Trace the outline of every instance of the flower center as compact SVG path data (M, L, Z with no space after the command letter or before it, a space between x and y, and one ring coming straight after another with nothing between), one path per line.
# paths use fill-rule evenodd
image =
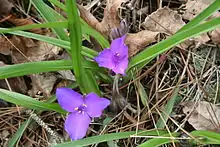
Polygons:
M87 108L87 105L85 104L83 104L80 106L73 109L75 110L79 113L84 114Z
M117 51L112 58L112 59L116 66L117 65L125 58L125 56L121 56Z

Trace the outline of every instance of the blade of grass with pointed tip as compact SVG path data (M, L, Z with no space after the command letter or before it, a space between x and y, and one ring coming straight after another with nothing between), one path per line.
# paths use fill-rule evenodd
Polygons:
M149 60L151 60L157 56L157 55L161 54L178 44L189 38L194 37L202 33L204 33L214 29L218 27L220 27L220 18L216 18L192 28L188 29L184 31L178 32L180 33L175 34L167 39L160 42L146 49L140 53L133 57L129 64L129 70L138 65L139 64L149 63Z
M147 99L148 101L148 96L143 86L139 81L137 87L137 88L140 95L141 101L144 106L145 106L149 105L146 103L148 103Z
M162 112L160 117L163 117L159 119L156 124L157 128L164 128L166 123L168 119L168 117L171 113L173 109L175 103L180 100L180 96L179 98L178 95L179 88L176 88L173 93L170 99L166 105L165 106L163 111Z
M23 123L18 129L14 135L8 140L8 145L6 146L11 147L15 147L16 143L22 136L22 135L31 122L30 116L29 119L24 122Z
M88 146L90 145L99 143L113 140L117 140L121 139L128 138L132 135L135 135L136 133L136 131L132 131L130 132L122 132L107 134L95 136L90 137L80 140L73 141L55 145L52 147L77 147ZM148 135L152 136L153 135L157 135L158 132L160 132L160 134L165 134L166 132L167 131L159 130L148 130L144 131L139 131L137 135Z

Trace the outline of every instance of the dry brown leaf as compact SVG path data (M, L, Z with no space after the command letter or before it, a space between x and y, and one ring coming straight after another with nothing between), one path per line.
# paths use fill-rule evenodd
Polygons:
M191 20L197 16L199 14L213 2L213 0L188 0L186 4L185 5L185 9L186 9L183 15L183 18L187 20Z
M207 33L204 33L200 35L191 39L192 40L195 42L196 46L197 47L198 47L203 44L204 44L209 41L210 41L210 38Z
M148 45L154 42L156 42L156 37L159 33L160 32L156 32L145 30L141 31L137 33L133 34L128 34L125 41L125 44L128 45L129 49L129 55L130 57L134 55L142 49Z
M10 49L14 48L13 47L11 43L3 36L1 36L0 39L0 45L1 43L0 49L0 53L5 55L9 55L11 53Z
M218 28L214 30L210 33L211 39L213 42L220 44L220 28Z
M106 6L105 10L104 11L104 16L102 22L97 25L97 29L99 30L99 29L101 30L102 28L102 32L105 34L108 34L109 36L111 28L116 28L120 26L120 20L118 16L118 9L122 6L120 5L124 2L126 2L126 0L108 0Z
M145 29L152 31L163 33L170 35L172 35L178 31L179 29L185 25L185 22L183 21L181 16L174 11L167 7L163 7L165 8L161 8L154 12L146 18L144 23L142 24Z
M43 93L44 96L47 97L51 96L51 92L57 79L57 78L54 73L44 73L42 74L34 74L30 76L32 81L31 86L32 84L32 88L30 92L28 93L32 96L34 96L38 94L39 93Z
M0 49L0 53L6 55L10 55L11 53L11 49L15 48L14 47L13 45L18 45L20 42L21 41L16 38L18 37L13 36L10 38L6 38L5 36L1 36L0 39L0 45L1 43Z
M197 103L193 102L186 102L182 104L184 106L183 111L186 115L189 114L190 114L188 121L195 129L200 130L208 130L218 132L220 132L220 108L217 106L213 104L209 103L205 101L202 101Z
M16 39L20 39L20 42L17 46L16 44L16 49L13 49L12 52L12 57L13 63L23 63L33 61L42 61L54 58L62 49L59 47L52 45L51 44L40 41L35 42L31 39L29 38L19 37Z
M161 8L154 12L146 18L143 24L142 25L145 29L151 31L159 33L164 33L170 36L174 34L181 28L185 25L185 23L182 19L182 17L174 11L167 7L163 7L165 8ZM188 48L188 46L193 42L189 41L185 41L185 42L178 45L181 48Z
M128 1L126 0L108 0L106 6L106 8L104 10L104 16L102 21L100 22L88 11L83 7L79 5L78 6L80 12L80 16L92 27L98 31L105 36L108 37L112 28L116 28L119 27L120 23L120 20L118 16L118 10L122 3Z
M14 16L13 16L8 19L6 20L12 23L16 26L21 26L35 24L31 19L26 19L18 18ZM31 29L28 31L38 34L42 34L42 29L40 28L33 28L35 29Z
M159 9L150 15L146 18L144 23L142 24L144 28L148 30L155 31L169 35L173 35L174 34L185 25L185 22L183 21L181 16L174 11L167 7L165 7ZM209 36L205 33L197 37L190 40L190 41L188 40L178 45L180 48L188 48L188 46L194 42L196 42L195 43L197 47L201 45L202 44L204 44L210 40Z
M8 15L9 14L11 10L14 6L9 0L0 0L0 18L4 18L3 17Z

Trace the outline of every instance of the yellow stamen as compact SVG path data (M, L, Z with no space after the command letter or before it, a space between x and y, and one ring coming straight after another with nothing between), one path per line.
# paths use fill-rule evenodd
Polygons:
M86 104L82 104L82 106L87 107L87 105Z

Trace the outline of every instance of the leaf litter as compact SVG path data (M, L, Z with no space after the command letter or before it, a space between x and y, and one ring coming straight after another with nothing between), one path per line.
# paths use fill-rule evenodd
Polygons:
M96 125L91 125L91 130L87 134L91 136L101 133L107 133L140 129L152 129L154 124L160 117L155 110L162 110L170 98L172 91L177 86L181 87L178 95L185 104L183 108L184 115L191 110L191 115L186 119L194 128L198 130L202 129L215 131L219 132L219 127L215 117L219 118L219 107L204 101L208 99L211 102L219 102L218 94L219 80L217 79L219 70L218 51L215 45L219 43L219 29L213 31L190 40L183 45L178 46L166 54L162 55L167 57L163 61L156 59L142 70L134 74L134 78L140 76L141 90L146 92L147 100L147 106L143 107L139 102L138 87L134 85L124 86L121 82L118 84L127 88L120 88L120 94L135 108L139 111L136 114L125 109L116 116L107 113L108 118L115 117L110 122L108 127L102 130L98 129ZM174 34L191 19L197 15L208 6L210 1L200 0L195 0L196 3L190 7L190 3L195 2L188 0L185 5L183 1L169 2L165 0L161 5L154 2L141 0L136 2L124 0L108 1L88 1L82 0L82 4L78 4L81 17L92 27L104 35L107 39L111 40L110 33L113 29L120 28L120 23L122 19L126 19L128 26L128 34L125 42L129 47L129 56L131 57L147 47ZM69 59L65 55L61 57L60 53L66 54L63 49L35 40L22 37L6 35L7 36L1 36L0 41L4 45L0 47L0 60L6 57L12 58L6 62L1 62L2 65L11 64L24 63L32 61L44 61L58 59ZM20 85L17 87L15 79L8 79L10 85L13 91L16 91L36 97L45 99L53 94L55 87L67 86L75 81L74 76L71 71L65 72L29 75L22 77L23 82L17 80ZM8 5L5 4L10 1L4 0L0 6L6 7L2 13L0 10L0 16L3 17L3 23L8 22L14 26L20 26L35 23L29 18L18 17L15 15L10 16L11 7L19 6L11 3ZM41 142L41 146L47 146L50 141L47 137L41 137L45 135L45 130L42 131L35 126L27 130L25 136L29 139L21 138L20 145L26 144L27 146L38 145L34 142L29 140ZM181 124L180 126L187 131L191 131L186 124L176 116L182 111L178 111L178 105L176 105L171 113L165 126L170 131L180 128L171 120L174 119ZM40 116L46 123L57 122L61 122L61 124L53 124L59 134L66 135L62 130L63 117L46 112ZM26 116L22 114L20 119L11 117L18 113L13 107L7 108L11 113L2 115L0 122L5 124L3 119L12 119L11 126L19 127L15 124L20 124ZM133 146L134 143L139 143L145 141L131 138L124 141L116 142L123 146ZM111 92L111 84L101 84L104 92ZM45 32L41 29L29 31L50 36L50 32ZM4 85L4 88L8 88L5 80L1 80L0 85ZM194 103L197 99L201 100L198 104ZM217 13L211 17L219 17ZM14 135L15 129L9 133ZM182 13L178 12L185 6ZM96 43L91 40L91 44ZM183 80L179 84L179 79ZM208 124L212 127L207 128ZM42 20L40 17L36 19ZM200 109L205 107L208 109ZM6 126L4 130L8 130Z
M216 132L220 132L220 107L217 107L219 106L213 104L206 101L201 101L197 102L183 102L182 105L184 106L183 109L184 114L189 115L188 121L195 129L200 130L207 130Z

